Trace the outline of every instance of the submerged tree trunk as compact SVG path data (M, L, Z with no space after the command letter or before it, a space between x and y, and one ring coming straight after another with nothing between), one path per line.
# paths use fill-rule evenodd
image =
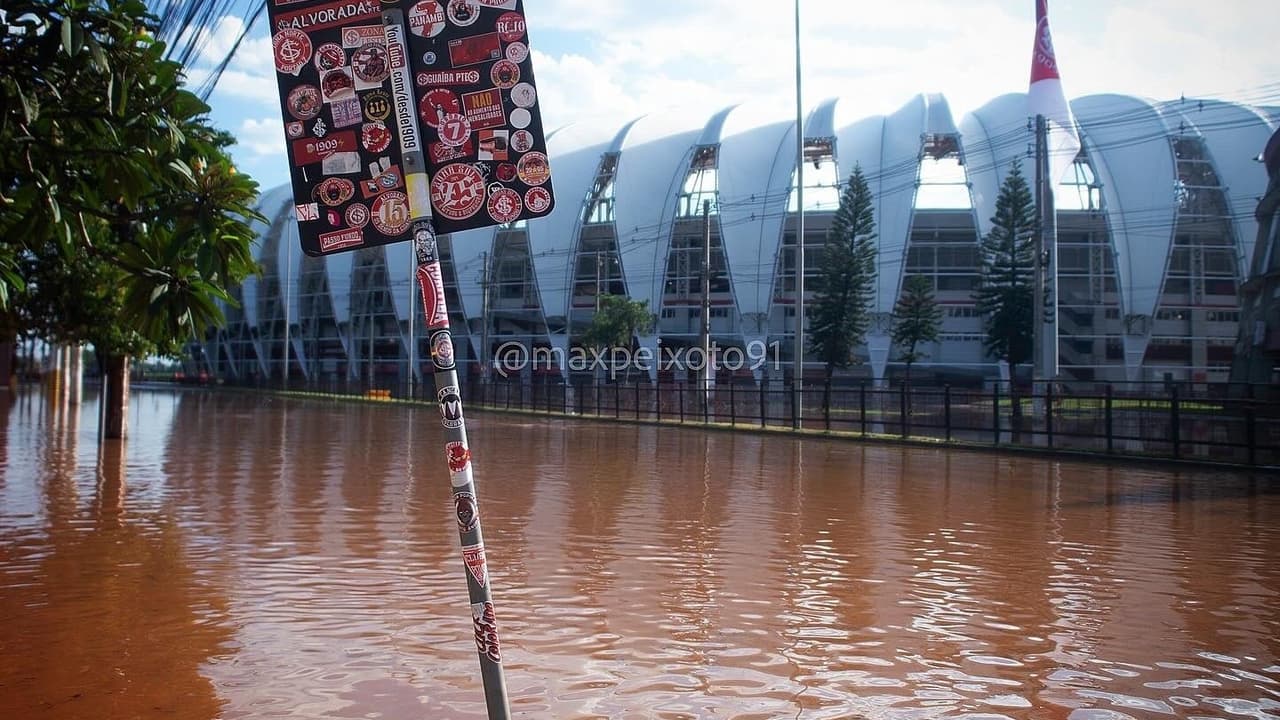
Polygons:
M127 437L127 413L129 402L129 376L130 358L126 355L113 356L105 359L103 370L105 392L104 396L103 433L105 438L120 439Z

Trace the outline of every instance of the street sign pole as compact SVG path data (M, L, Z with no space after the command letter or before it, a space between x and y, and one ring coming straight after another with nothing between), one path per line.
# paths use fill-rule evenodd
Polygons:
M400 9L387 9L382 16L391 68L391 86L405 175L417 278L423 298L424 323L430 344L437 400L445 435L445 455L450 474L454 507L487 708L489 720L508 720L510 713L499 637L488 574L477 495L473 477L443 283L443 276L432 218L427 171L412 93L412 75L408 66L404 16Z

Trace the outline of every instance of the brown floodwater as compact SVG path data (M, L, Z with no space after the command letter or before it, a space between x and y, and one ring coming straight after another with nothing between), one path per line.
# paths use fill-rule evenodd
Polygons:
M1262 475L1126 466L674 428L478 415L469 424L513 715L530 718L1049 718L1280 718L1280 482ZM134 391L128 443L97 442L96 402L66 414L34 390L0 391L0 718L388 718L484 718L483 696L436 409L188 391Z

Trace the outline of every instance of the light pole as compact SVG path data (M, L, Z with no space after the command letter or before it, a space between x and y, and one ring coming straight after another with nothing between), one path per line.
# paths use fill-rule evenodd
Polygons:
M800 43L800 1L795 0L794 16L795 36L796 171L797 220L796 225L796 285L793 381L793 429L802 428L803 400L804 313L805 273L804 228L804 201L803 197L804 181L804 133L802 111L801 50Z

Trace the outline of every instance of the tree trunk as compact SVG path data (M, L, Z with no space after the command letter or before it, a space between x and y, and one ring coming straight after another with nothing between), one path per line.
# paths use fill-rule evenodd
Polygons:
M105 393L104 398L104 437L110 439L122 439L127 437L127 422L129 399L129 376L130 358L126 355L107 357L104 364Z

